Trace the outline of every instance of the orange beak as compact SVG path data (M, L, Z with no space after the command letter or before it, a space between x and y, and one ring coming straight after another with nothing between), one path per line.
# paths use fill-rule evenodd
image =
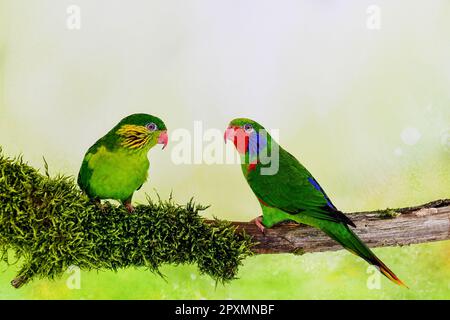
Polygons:
M228 140L232 141L236 148L239 153L244 154L245 154L246 151L248 147L248 141L249 137L248 135L241 127L237 126L229 126L226 130L224 134L224 136L225 144Z
M163 144L162 150L163 149L167 146L168 142L168 137L167 130L164 130L163 132L162 130L158 138L158 144Z
M226 130L224 134L224 142L227 143L227 140L234 141L236 129L236 127L229 126Z

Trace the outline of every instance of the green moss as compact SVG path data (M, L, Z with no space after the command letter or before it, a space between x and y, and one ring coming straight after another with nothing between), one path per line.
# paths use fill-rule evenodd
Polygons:
M159 269L162 264L197 264L201 273L207 274L217 281L225 282L236 278L238 268L244 259L251 254L252 243L249 236L235 233L235 228L228 222L216 220L209 224L198 214L206 208L191 201L185 205L175 204L172 200L155 202L149 199L147 205L138 205L134 213L130 214L121 206L115 206L107 203L103 210L94 204L81 192L72 178L61 176L51 177L47 174L43 175L25 163L21 158L11 159L4 157L0 148L0 254L3 260L8 262L8 252L15 252L15 258L23 263L13 285L19 286L35 278L53 278L61 276L72 264L85 270L100 269L116 270L131 267L144 267L153 272L160 274Z
M305 253L304 249L302 248L296 248L292 253L295 255L304 255Z
M387 208L387 209L380 211L379 210L378 216L383 219L390 219L398 217L401 214L393 209L391 209Z

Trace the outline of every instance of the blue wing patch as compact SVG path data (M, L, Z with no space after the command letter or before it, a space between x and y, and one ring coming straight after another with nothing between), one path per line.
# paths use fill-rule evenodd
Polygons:
M308 180L313 186L314 188L322 193L327 202L328 206L332 209L337 210L337 209L331 202L331 201L320 185L318 183L313 177L309 177Z

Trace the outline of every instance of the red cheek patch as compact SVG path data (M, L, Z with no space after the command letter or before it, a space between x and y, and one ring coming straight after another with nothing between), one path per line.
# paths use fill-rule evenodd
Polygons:
M238 129L236 130L235 130L233 142L237 150L240 154L244 154L247 152L249 143L249 138L247 134L242 129Z

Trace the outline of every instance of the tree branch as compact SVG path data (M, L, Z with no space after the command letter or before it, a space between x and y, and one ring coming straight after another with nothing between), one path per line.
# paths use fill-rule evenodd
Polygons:
M378 210L370 212L351 213L347 215L353 220L357 227L354 231L369 247L399 246L450 239L450 198L431 202L420 206L395 209ZM342 247L318 229L294 223L284 223L267 230L264 236L253 222L232 222L237 226L239 231L244 231L259 243L253 247L253 251L258 254L287 253L301 254L309 252L332 251L342 249Z
M63 274L69 265L76 265L84 270L113 270L130 267L144 267L159 274L159 267L163 264L197 264L200 272L207 274L217 281L225 282L235 278L240 264L250 253L288 253L301 254L307 252L338 250L340 246L319 230L301 225L286 223L267 230L264 236L254 223L214 221L204 220L198 212L207 207L195 205L192 201L185 205L175 204L172 200L154 202L149 199L147 204L137 206L135 213L131 215L121 206L114 206L107 202L105 208L100 208L80 192L73 179L61 175L54 177L43 175L25 163L21 158L12 159L3 157L0 147L0 260L8 260L8 252L12 251L21 262L21 267L12 285L18 288L35 278L54 278ZM348 214L358 227L354 231L371 247L404 245L450 239L450 198L415 207Z

